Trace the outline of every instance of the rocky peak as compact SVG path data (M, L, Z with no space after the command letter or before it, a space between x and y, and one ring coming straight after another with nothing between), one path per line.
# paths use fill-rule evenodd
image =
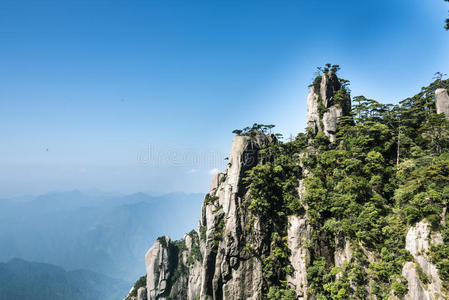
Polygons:
M342 116L349 115L351 107L351 102L349 94L343 86L334 71L328 71L315 79L315 81L310 88L307 103L307 127L310 134L315 135L319 132L324 132L329 138L331 142L335 141L337 129L338 119Z
M435 90L435 98L436 110L438 114L440 113L444 113L447 120L448 119L449 121L449 97L448 92L445 88L440 88Z
M146 287L147 291L148 299L158 299L168 294L170 286L170 276L173 269L173 262L174 250L171 246L171 241L169 237L160 237L153 246L148 251L145 256L147 279L147 283Z
M211 189L203 205L202 216L200 227L205 233L205 246L202 278L201 299L259 299L262 282L261 262L254 258L241 257L241 251L246 242L244 232L246 228L248 214L240 210L246 191L242 183L245 172L255 166L259 161L259 152L265 144L276 142L274 135L256 134L254 135L239 135L234 138L229 157L228 169L216 175L211 184Z
M250 258L241 255L243 246L247 243L246 238L251 234L245 233L248 214L239 209L246 195L246 190L242 181L245 176L245 172L260 162L259 151L266 145L277 141L275 136L271 134L267 135L260 132L253 132L250 134L238 135L234 138L229 156L228 169L216 175L211 183L209 192L205 197L202 209L202 214L198 230L199 234L193 231L185 236L183 240L173 242L167 237L160 237L145 256L146 260L147 281L146 288L148 300L161 299L217 299L260 299L262 282L262 263L254 257Z
M410 260L401 265L402 269L388 280L394 280L398 288L382 291L385 287L377 283L380 277L374 271L385 262L376 250L363 242L346 235L338 227L333 237L313 225L312 207L305 204L302 211L282 211L285 228L278 237L288 251L276 245L276 238L271 227L249 208L254 200L244 181L247 171L259 164L265 164L258 153L268 144L277 143L275 136L266 134L263 127L272 128L266 125L255 124L251 127L236 131L229 156L228 168L214 177L203 202L198 231L192 231L180 241L172 241L167 237L160 237L146 255L146 287L136 286L137 300L153 300L160 299L215 300L248 299L252 300L271 299L315 299L320 295L315 286L322 284L310 275L318 272L318 278L325 279L323 274L328 273L335 278L330 293L338 292L339 299L348 299L349 293L360 293L360 297L350 299L380 299L378 295L391 296L387 299L395 299L400 293L407 299L447 299L447 293L431 255L432 246L443 243L441 232L433 232L430 225L425 219L408 229L403 250L410 253ZM344 81L338 78L334 71L329 71L318 77L310 88L307 119L308 133L313 136L321 132L327 135L331 141L335 141L339 118L349 115L351 106L350 96L344 85ZM275 264L283 264L286 257L287 263L282 285L271 284L268 274ZM444 113L449 117L449 98L446 90L440 89L436 91L436 108L438 113ZM297 195L302 202L307 195L306 177L315 175L299 163L302 170L301 177L293 177L298 180ZM271 179L286 182L283 177L274 176L262 182L267 185ZM340 223L329 222L326 226L341 227ZM360 272L363 276L349 277ZM282 293L289 294L289 298L283 298ZM445 221L446 207L442 214ZM301 156L309 153L293 153Z

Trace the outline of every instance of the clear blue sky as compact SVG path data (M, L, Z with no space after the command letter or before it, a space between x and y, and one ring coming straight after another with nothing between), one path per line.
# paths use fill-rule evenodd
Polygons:
M232 130L256 122L277 124L277 130L286 136L303 131L305 124L307 85L311 82L315 68L328 62L341 64L341 76L351 81L352 95L363 94L383 102L396 102L413 94L430 82L436 71L449 73L449 33L442 29L449 5L441 0L317 1L140 1L39 1L1 0L0 8L0 196L34 194L57 190L98 188L105 191L132 192L207 191L213 168L222 169L232 140ZM146 161L149 144L159 160Z

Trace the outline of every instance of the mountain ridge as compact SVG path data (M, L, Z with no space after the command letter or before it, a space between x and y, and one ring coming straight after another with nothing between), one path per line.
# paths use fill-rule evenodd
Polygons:
M449 169L449 111L444 110L449 104L449 80L436 80L418 94L393 107L362 96L355 97L352 108L348 81L336 76L339 66L326 65L311 85L308 99L307 132L284 144L266 131L271 125L255 124L242 130L236 130L229 157L228 169L216 175L204 200L198 230L187 234L182 240L173 241L168 237L160 237L146 254L146 281L140 279L126 299L199 299L203 300L222 299L381 299L444 299L448 297L449 251L449 226L446 221Z
M15 257L6 263L0 263L0 299L16 300L23 299L32 299L36 300L45 299L77 300L100 299L117 299L127 288L128 282L116 279L94 272L87 270L82 270L66 271L62 268L51 264L46 264L34 262L29 262Z
M174 194L151 196L145 194L118 196L113 197L100 195L94 196L77 191L65 193L50 193L25 202L0 201L0 225L3 229L0 235L0 261L6 261L15 257L61 266L67 269L87 269L118 278L130 280L144 271L143 260L139 254L151 245L152 240L164 231L168 231L178 237L182 237L183 228L188 228L195 224L194 220L199 216L200 198L198 194ZM181 223L181 228L177 228L163 221L174 216ZM182 211L174 210L179 207Z

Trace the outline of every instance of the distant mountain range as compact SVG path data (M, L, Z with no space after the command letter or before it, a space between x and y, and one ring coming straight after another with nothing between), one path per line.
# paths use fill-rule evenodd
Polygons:
M0 299L9 300L25 300L29 299L38 300L96 300L100 299L109 300L123 299L123 294L129 287L126 281L114 279L104 275L90 271L84 270L66 271L59 267L48 264L29 262L19 259L13 259L6 263L0 263Z
M31 261L53 264L68 270L85 269L104 274L111 277L131 281L145 273L144 264L144 254L153 243L157 237L167 232L175 239L182 237L184 233L197 225L203 195L175 193L158 196L152 196L142 193L123 196L98 193L85 193L77 191L44 194L35 198L7 199L0 200L0 261L4 262L16 257Z

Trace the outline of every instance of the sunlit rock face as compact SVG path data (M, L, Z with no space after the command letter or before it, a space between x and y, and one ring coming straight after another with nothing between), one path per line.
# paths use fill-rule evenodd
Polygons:
M248 197L248 193L242 181L245 176L245 172L255 166L259 161L259 152L264 145L277 142L275 135L256 134L251 136L247 135L236 136L233 141L229 157L228 169L216 175L211 183L209 192L206 196L202 208L202 214L197 233L193 233L197 238L193 240L190 234L185 236L182 242L182 248L167 237L160 238L146 254L146 261L147 281L146 288L148 300L163 299L261 299L262 283L263 278L262 263L257 257L249 255L242 249L250 242L255 249L267 248L265 235L268 232L262 230L264 225L256 220L251 230L246 226L249 222L249 214L241 204ZM196 246L201 253L201 261L189 259Z
M274 135L252 133L245 135L239 135L234 138L229 156L228 168L214 177L211 183L209 192L205 197L201 210L201 218L197 230L188 234L180 241L172 241L167 237L159 238L146 255L147 287L139 288L137 300L175 299L184 300L227 300L242 299L259 300L264 299L263 291L267 286L263 268L263 259L271 252L272 229L249 211L250 192L244 181L247 171L259 164L263 163L259 155L264 146L278 142ZM360 255L371 265L379 262L379 252L346 235L341 231L330 238L311 225L308 205L304 202L307 192L305 187L306 179L312 173L299 162L303 172L298 184L298 196L305 210L295 215L286 215L286 234L283 238L289 250L287 255L291 270L286 279L286 285L297 294L297 299L316 299L307 276L307 271L313 258L321 257L330 265L337 267L335 275L337 279L344 274L342 270L350 264L358 264ZM437 268L431 261L429 254L430 245L443 242L440 232L433 232L427 221L423 220L407 230L405 247L414 259L403 264L402 275L409 285L405 299L447 299ZM331 141L335 141L340 117L349 115L351 106L349 94L342 92L340 81L333 72L328 72L312 85L308 98L308 109L307 118L308 132L312 137L322 131ZM438 113L444 113L449 117L449 98L445 89L436 90L436 108ZM375 279L370 278L363 287L368 299L378 299L372 287ZM352 281L348 284L353 291L358 288ZM365 273L370 273L368 266L363 266ZM308 152L298 154L304 158ZM423 273L428 280L422 282ZM393 293L389 299L396 299Z
M444 113L447 120L448 119L449 121L449 97L448 92L446 89L440 88L435 91L435 99L436 111L439 115L439 113Z
M336 101L335 96L342 87L338 78L334 72L330 71L327 73L322 75L320 84L313 84L310 88L307 100L307 125L309 132L313 135L315 135L322 130L329 138L331 142L335 141L337 129L338 121L341 116L349 115L351 107L351 101L349 97L345 98L340 102Z
M147 300L147 291L145 287L142 287L138 289L137 294L137 300Z
M262 281L262 262L254 256L250 257L243 249L246 244L251 243L252 247L256 249L262 248L264 239L259 222L255 221L253 230L249 231L247 227L249 215L242 203L248 195L242 180L246 172L258 163L258 152L265 145L276 141L275 137L260 134L255 136L236 136L233 141L229 157L228 169L216 175L211 184L211 189L204 202L200 227L205 231L205 248L203 266L201 290L201 299L261 299Z
M147 279L147 296L149 300L156 299L164 299L168 291L167 287L170 276L170 273L173 268L172 264L173 262L173 251L171 248L171 242L169 237L164 237L158 239L151 249L149 249L145 256Z
M408 282L408 293L405 299L444 299L441 288L441 281L436 266L432 264L428 253L431 244L443 243L441 234L438 232L432 232L430 224L426 221L421 221L409 229L406 238L406 249L410 252L413 257L415 262L407 262L403 268L402 274ZM419 277L419 272L424 272L428 280L428 283L423 283Z
M288 237L287 243L291 253L289 258L293 271L294 272L287 277L287 282L290 287L294 289L299 297L304 298L307 296L307 289L308 285L307 278L307 266L310 261L310 253L308 246L312 238L311 226L307 224L307 219L299 216L288 216L288 232L287 230Z
M146 293L142 292L142 299L152 300L159 299L197 299L200 293L200 289L202 265L201 253L198 234L194 231L184 236L184 239L178 242L172 242L169 237L160 237L146 255L146 264L147 280L145 289Z

